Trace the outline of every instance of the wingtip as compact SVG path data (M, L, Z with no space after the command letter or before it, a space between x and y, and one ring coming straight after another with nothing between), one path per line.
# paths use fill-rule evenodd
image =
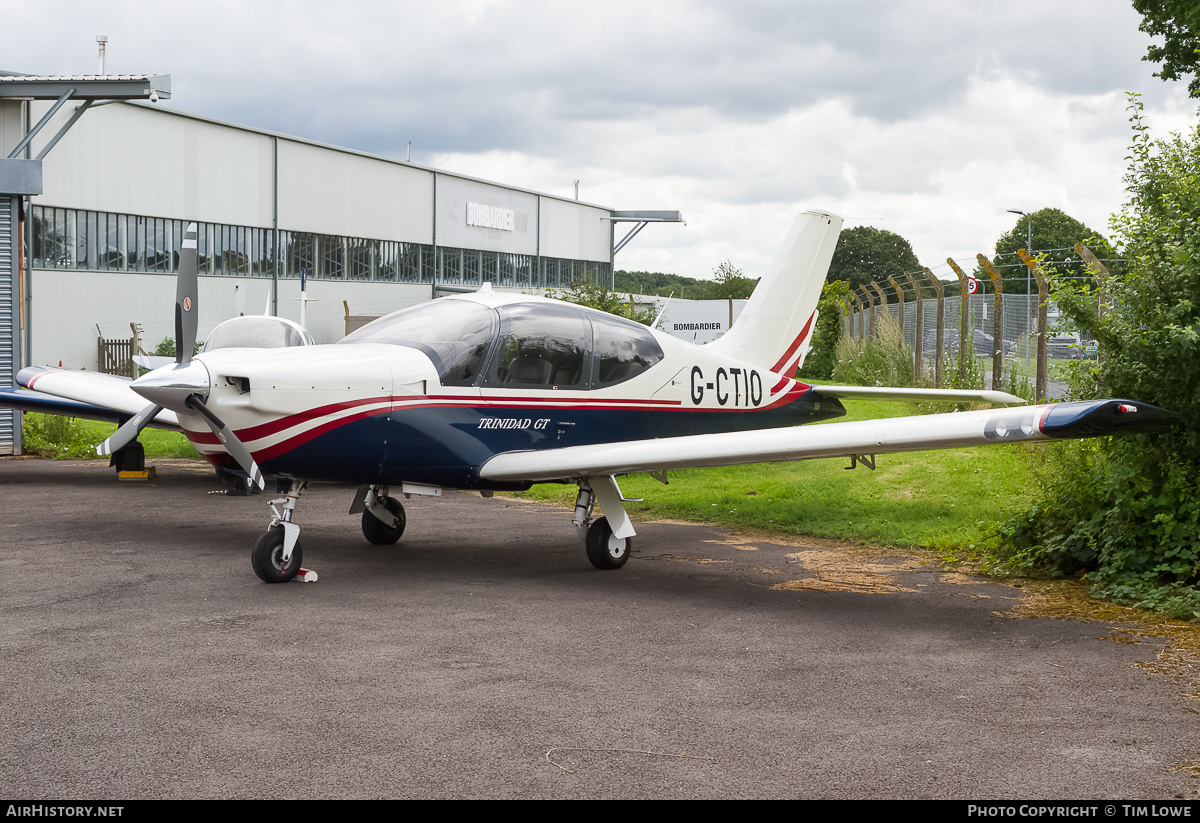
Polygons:
M1021 405L1029 403L1026 399L1003 391L986 390L981 393L982 399L990 403L1009 405Z

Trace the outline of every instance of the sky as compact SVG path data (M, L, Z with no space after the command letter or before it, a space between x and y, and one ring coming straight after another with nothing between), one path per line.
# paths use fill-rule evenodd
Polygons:
M708 277L726 259L754 278L763 272L797 212L815 207L907 238L923 265L948 278L947 258L971 262L1020 220L1005 210L1060 209L1103 234L1124 200L1123 181L1130 138L1127 92L1142 94L1146 120L1156 136L1194 127L1197 109L1183 84L1152 77L1157 67L1141 59L1151 42L1129 0L869 0L836 3L801 0L551 2L483 0L321 2L311 0L180 3L0 0L0 69L37 74L89 74L97 72L96 35L107 35L107 73L170 73L173 97L159 106L400 159L411 139L414 163L562 196L572 196L578 179L580 200L617 209L666 209L682 211L686 224L649 225L616 257L616 268Z

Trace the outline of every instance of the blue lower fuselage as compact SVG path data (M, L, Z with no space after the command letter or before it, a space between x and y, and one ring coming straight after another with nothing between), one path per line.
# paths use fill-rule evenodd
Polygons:
M255 454L265 472L308 480L396 485L407 482L465 489L500 490L523 488L528 484L498 483L479 479L479 468L497 453L605 444L670 437L786 427L844 416L845 410L837 400L817 397L810 389L786 403L768 409L706 410L671 408L591 408L581 401L555 406L480 403L476 405L451 404L396 408L336 425L308 440L297 436L295 446L266 450L271 456Z

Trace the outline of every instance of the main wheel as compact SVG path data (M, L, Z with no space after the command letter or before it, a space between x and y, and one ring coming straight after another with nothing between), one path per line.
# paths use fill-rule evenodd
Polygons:
M398 526L394 528L387 525L372 513L369 509L364 511L362 515L362 530L364 535L369 542L376 545L387 545L396 543L402 535L406 526L406 516L403 506L396 498L388 497L381 500L384 506L398 521Z
M276 526L265 533L258 539L251 555L252 566L257 576L266 583L281 583L289 581L295 577L302 565L302 550L298 540L294 547L289 562L286 566L282 563L284 532L282 526Z
M628 559L632 542L631 538L616 538L606 518L602 517L592 523L588 530L585 543L588 559L596 569L610 570L622 567Z

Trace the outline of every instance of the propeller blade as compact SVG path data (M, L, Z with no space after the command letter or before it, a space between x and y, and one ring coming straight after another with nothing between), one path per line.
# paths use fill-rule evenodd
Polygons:
M117 431L97 447L97 454L103 456L109 455L119 450L135 439L143 428L148 425L163 407L156 404L152 404L139 412L119 427Z
M196 341L198 321L196 302L198 283L197 223L189 223L181 247L179 265L177 273L177 293L175 309L175 328L176 362L186 364L191 360Z
M201 414L209 427L229 454L247 474L252 482L260 489L265 488L265 482L261 471L249 452L228 426L209 410L202 399L196 395L192 395L185 400L186 405Z

